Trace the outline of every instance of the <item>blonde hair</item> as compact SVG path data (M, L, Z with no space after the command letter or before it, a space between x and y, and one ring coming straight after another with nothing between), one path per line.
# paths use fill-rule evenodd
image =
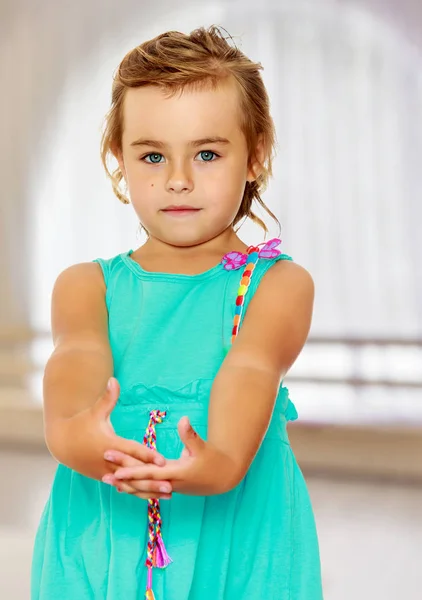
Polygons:
M126 89L146 86L157 86L171 93L175 93L187 86L216 85L222 80L231 76L236 81L240 93L241 127L246 139L250 165L252 159L258 159L255 153L259 141L262 148L264 160L260 164L260 173L255 181L247 182L241 204L232 225L233 227L244 218L249 218L268 234L267 225L251 210L254 199L281 227L279 221L261 199L261 194L265 189L272 174L272 161L275 142L275 130L269 107L269 98L260 73L261 64L253 62L236 47L231 46L218 27L212 25L209 29L202 28L196 29L188 35L175 31L166 32L134 48L122 60L113 78L111 109L106 116L101 145L101 159L107 175L111 181L114 193L122 203L129 203L127 196L119 189L124 176L119 167L111 172L108 166L108 159L122 150L123 116L123 106Z

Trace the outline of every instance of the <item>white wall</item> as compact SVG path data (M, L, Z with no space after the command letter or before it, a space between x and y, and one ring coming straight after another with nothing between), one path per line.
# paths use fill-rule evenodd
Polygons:
M0 333L14 328L48 330L51 287L59 271L72 263L115 254L139 244L137 223L131 208L119 204L105 179L99 159L100 125L108 106L112 73L125 52L141 41L167 29L189 30L199 25L220 24L230 31L248 55L263 63L278 133L279 148L274 181L264 198L283 224L283 249L310 270L318 287L311 335L422 338L421 216L422 84L422 9L416 2L391 0L248 2L155 2L98 0L82 3L64 3L2 0L0 55L3 88L0 99L3 140L0 151L2 173L0 239ZM241 232L246 241L262 240L258 229L247 225Z

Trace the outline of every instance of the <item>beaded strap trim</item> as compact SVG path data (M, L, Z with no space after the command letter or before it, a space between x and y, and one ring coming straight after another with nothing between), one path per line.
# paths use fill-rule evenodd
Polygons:
M277 237L265 243L260 244L257 246L249 246L245 254L237 252L230 252L223 257L222 262L226 270L240 269L246 262L246 267L243 273L238 290L238 294L236 300L236 306L232 330L231 345L237 337L243 310L245 297L250 285L252 276L259 258L271 259L281 254L280 250L275 248L282 242Z
M230 252L223 257L221 263L226 270L237 270L246 264L240 283L236 300L236 306L231 338L231 345L237 337L244 305L244 299L250 285L252 276L259 258L270 259L277 256L281 253L276 247L281 243L280 239L274 238L268 242L253 246L249 246L246 253ZM167 553L162 537L162 520L160 510L160 503L158 499L148 499L148 539L146 564L148 572L145 600L156 600L152 588L152 571L154 567L164 568L170 564L172 560ZM156 449L156 434L155 425L163 422L167 413L163 411L155 410L150 412L150 419L144 436L143 443L152 449Z

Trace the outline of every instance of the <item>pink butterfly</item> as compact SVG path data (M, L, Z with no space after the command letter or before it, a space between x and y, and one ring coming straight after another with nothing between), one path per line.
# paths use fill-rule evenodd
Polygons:
M224 256L221 262L226 270L235 270L240 268L248 262L248 254L232 251ZM259 252L259 258L271 259L281 254L280 250L275 248L282 242L277 237L266 242L263 247ZM253 248L251 245L248 250ZM256 250L258 250L257 246Z

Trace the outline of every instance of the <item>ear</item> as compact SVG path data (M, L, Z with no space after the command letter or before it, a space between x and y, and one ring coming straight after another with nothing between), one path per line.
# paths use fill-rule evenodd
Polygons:
M247 176L247 181L251 183L257 179L263 170L262 166L264 162L265 157L263 141L262 135L260 135L254 151L251 155L249 160Z
M113 154L117 161L124 178L126 181L126 173L123 155L122 149L112 146L111 149L112 154Z

